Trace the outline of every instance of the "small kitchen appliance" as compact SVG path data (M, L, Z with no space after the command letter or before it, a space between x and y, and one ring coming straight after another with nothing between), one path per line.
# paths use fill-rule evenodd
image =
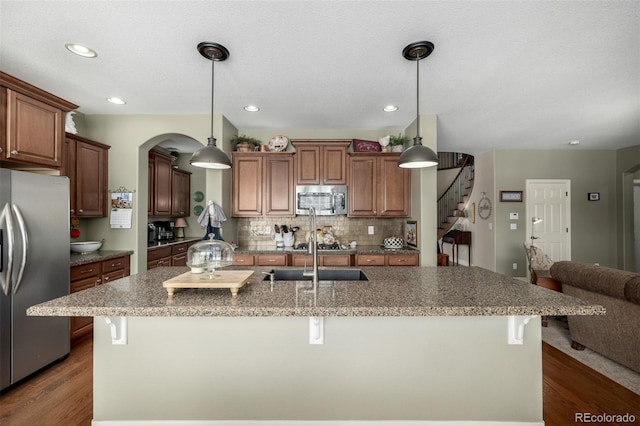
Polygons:
M301 215L309 215L309 208L315 208L316 215L345 215L348 213L347 208L347 185L318 185L314 186L296 185L296 214Z

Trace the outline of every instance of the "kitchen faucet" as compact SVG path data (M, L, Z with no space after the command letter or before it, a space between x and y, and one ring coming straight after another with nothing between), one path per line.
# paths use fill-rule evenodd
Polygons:
M312 277L312 282L315 290L318 284L318 261L317 244L316 221L316 212L314 207L310 207L308 211L310 220L310 232L308 250L308 254L311 254L313 258L313 266L312 271L308 271L306 267L306 261L305 263L305 267L303 272L303 276L308 276Z

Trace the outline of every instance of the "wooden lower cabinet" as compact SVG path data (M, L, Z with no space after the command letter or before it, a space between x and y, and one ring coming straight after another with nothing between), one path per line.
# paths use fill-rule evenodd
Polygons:
M261 254L256 256L256 262L257 266L288 266L288 254Z
M74 293L80 291L113 281L130 275L130 255L119 257L102 261L71 267L70 272L70 293ZM72 341L92 331L93 325L93 317L70 317L70 337Z
M343 266L347 267L352 265L352 256L348 254L338 254L334 255L318 255L318 266ZM293 254L292 259L291 266L304 266L311 267L313 264L313 258L311 255Z
M397 254L356 254L355 266L419 266L419 258L418 254L410 253L401 253Z
M254 266L255 262L254 255L242 254L238 254L234 255L233 265L236 266Z
M147 253L147 270L162 266L171 266L172 259L171 248L170 246L163 246L165 247L150 249Z

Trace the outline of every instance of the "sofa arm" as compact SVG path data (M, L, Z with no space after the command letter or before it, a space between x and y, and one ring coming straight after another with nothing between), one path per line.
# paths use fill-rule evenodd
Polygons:
M572 261L561 261L555 263L551 268L551 273L552 277L563 284L569 285L593 292L605 295L619 299L633 301L624 294L627 293L632 297L636 296L640 301L640 275L632 272L615 269L591 264ZM626 290L628 284L629 290Z

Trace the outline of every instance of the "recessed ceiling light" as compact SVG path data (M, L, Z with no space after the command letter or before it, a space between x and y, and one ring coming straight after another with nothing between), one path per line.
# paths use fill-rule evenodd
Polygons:
M245 110L249 112L256 112L260 110L260 108L254 105L248 105L244 107Z
M574 146L575 145L579 145L580 143L580 141L578 140L572 140L574 141L570 141L569 144L570 145Z
M126 104L126 101L120 98L116 97L107 97L106 100L111 103L118 105L122 105Z
M388 105L383 108L383 110L386 112L394 112L398 110L399 109L398 106L392 105Z
M93 50L82 45L74 43L68 43L64 45L69 51L77 55L88 58L95 58L98 54Z

